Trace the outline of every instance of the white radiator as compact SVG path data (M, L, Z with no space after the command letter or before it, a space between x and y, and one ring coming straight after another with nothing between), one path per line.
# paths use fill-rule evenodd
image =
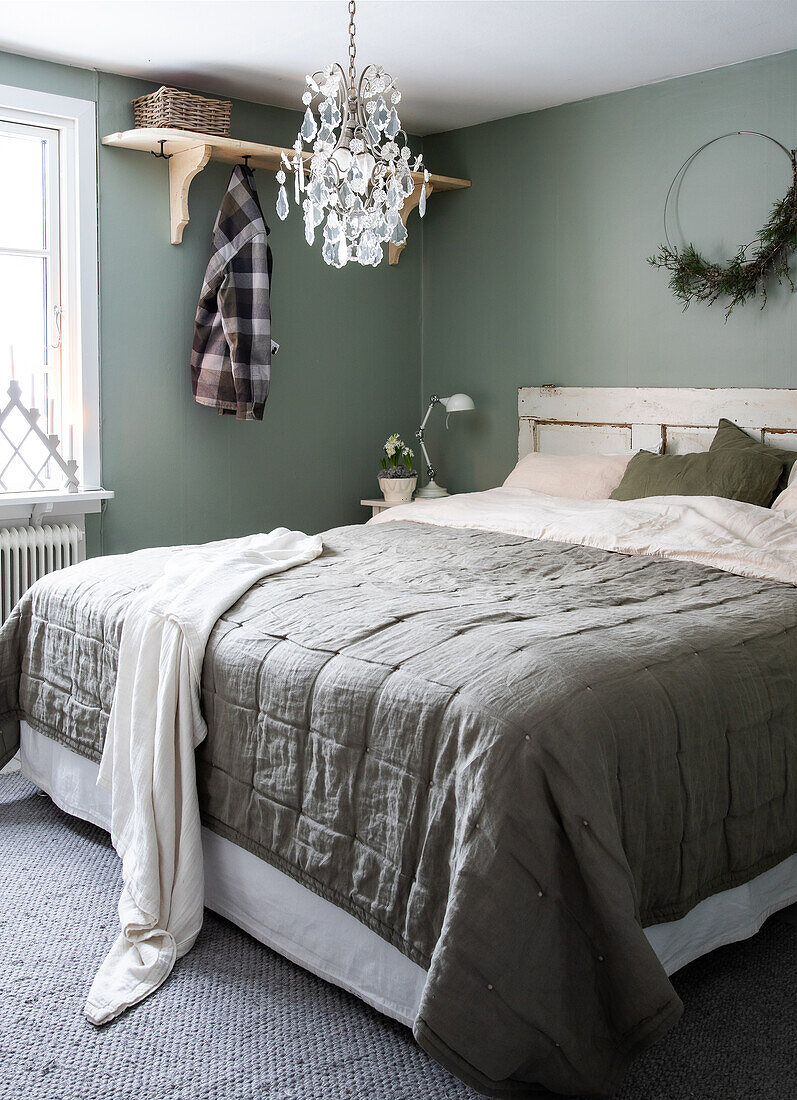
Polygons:
M8 617L15 604L34 581L44 575L81 561L85 559L84 533L74 522L36 526L0 528L0 594L2 598L2 622Z

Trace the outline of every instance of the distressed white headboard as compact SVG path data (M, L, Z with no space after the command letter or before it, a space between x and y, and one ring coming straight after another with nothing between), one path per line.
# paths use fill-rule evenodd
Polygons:
M518 392L518 457L537 451L557 454L614 453L643 449L663 453L680 453L708 449L721 416L733 421L758 440L791 450L797 450L797 389L590 388L549 386L520 388Z

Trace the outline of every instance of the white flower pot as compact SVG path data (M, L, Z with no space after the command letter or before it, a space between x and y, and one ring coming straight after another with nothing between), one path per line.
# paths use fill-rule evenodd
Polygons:
M417 475L407 478L379 478L378 481L386 503L391 504L410 503L417 483Z

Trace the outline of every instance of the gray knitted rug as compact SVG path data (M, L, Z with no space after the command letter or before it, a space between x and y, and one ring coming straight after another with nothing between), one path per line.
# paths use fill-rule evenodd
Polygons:
M416 1046L408 1030L376 1013L353 997L297 967L209 912L198 943L158 993L102 1030L96 1030L83 1018L82 1007L91 979L115 933L120 864L104 832L62 813L18 774L0 776L0 1099L18 1100L476 1100L476 1094L439 1067ZM674 977L687 1009L679 1026L635 1064L616 1100L783 1100L797 1096L797 927L772 919L754 939L716 951Z

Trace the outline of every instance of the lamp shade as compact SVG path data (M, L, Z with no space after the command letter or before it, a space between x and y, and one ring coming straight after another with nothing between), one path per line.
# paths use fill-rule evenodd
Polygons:
M445 408L447 413L473 410L475 407L473 400L466 394L460 393L456 393L446 398L442 398L441 402Z

